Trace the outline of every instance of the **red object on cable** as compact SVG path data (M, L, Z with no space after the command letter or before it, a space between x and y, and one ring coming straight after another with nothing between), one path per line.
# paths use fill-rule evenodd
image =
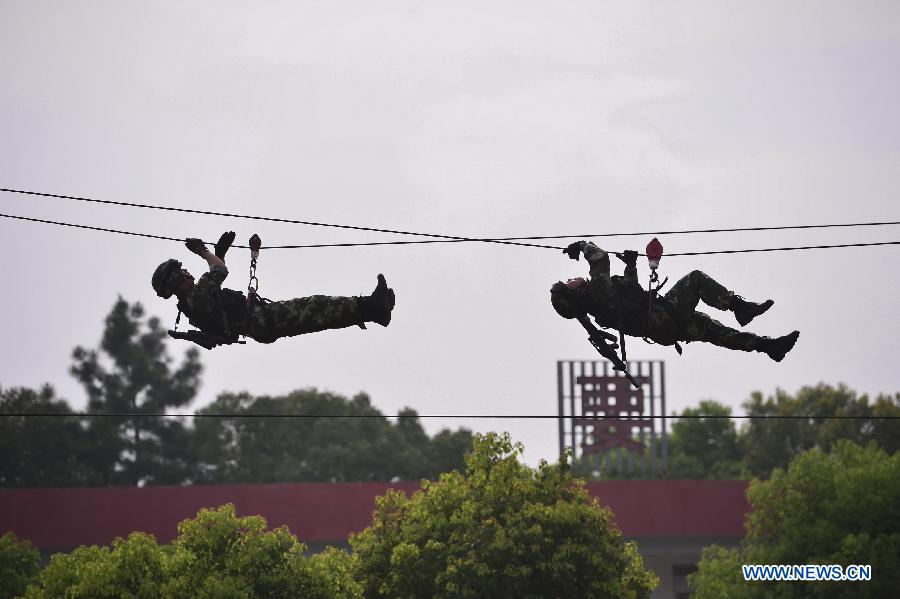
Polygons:
M654 237L648 244L646 247L646 253L649 263L651 269L656 269L658 266L663 254L663 247L660 241Z
M254 259L258 257L261 246L261 239L256 233L249 239L249 246L251 250L251 258Z

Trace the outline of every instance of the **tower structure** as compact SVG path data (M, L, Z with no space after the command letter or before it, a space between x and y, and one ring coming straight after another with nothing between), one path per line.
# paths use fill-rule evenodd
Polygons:
M668 454L665 391L665 370L663 361L630 361L627 367L641 387L637 390L606 361L557 361L559 447L561 456L567 447L572 448L575 458L591 461L597 471L636 474L649 477L665 477L668 467Z

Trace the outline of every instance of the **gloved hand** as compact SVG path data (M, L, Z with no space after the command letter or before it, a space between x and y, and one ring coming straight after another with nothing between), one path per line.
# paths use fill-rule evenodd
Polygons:
M571 244L562 251L569 256L568 257L574 260L579 260L580 253L582 249L582 242L578 241Z
M223 233L218 241L215 245L214 250L215 255L220 259L224 259L226 253L233 243L235 239L235 232L231 231Z
M635 266L639 253L633 250L627 250L621 253L617 253L616 256L621 260L628 266Z
M199 255L208 250L204 243L201 239L195 238L187 238L185 242L185 246L192 252Z

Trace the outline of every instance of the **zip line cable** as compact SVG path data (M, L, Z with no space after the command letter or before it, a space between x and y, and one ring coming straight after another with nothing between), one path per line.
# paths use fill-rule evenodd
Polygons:
M900 221L895 221L707 229L542 236L495 238L475 238L288 219L115 201L3 188L4 192L121 206L254 220L433 238L429 240L266 246L260 249L286 249L421 244L432 243L479 242L563 250L561 247L522 242L528 240L665 235L708 233L842 228L898 225ZM513 419L580 419L586 416L534 414L442 414L407 416L374 414L353 415L349 414L220 414L102 413L46 413L0 412L0 417L42 418L216 418L220 419L287 418L299 419L330 418ZM682 416L642 415L633 419L790 419L841 420L900 420L900 416L874 416L846 415L819 416L799 415L688 415ZM857 247L900 245L900 241L838 244L671 253L666 256L689 256ZM3 218L170 241L183 242L180 238L5 214L0 214ZM235 244L231 247L245 248L249 246Z
M468 242L501 243L553 249L563 249L557 247L513 242L521 241L552 239L672 235L687 234L736 232L751 232L785 230L798 230L899 225L900 221L884 221L822 224L700 229L610 233L492 238L475 238L371 228L367 227L314 222L279 218L208 211L202 210L133 203L4 188L0 188L1 192L57 198L127 207L133 207L257 220L377 232L439 238L432 240L385 242L352 243L281 246L263 246L263 249L293 249L304 248L410 244ZM171 238L155 237L165 239Z
M486 243L493 243L559 249L551 246L510 241L502 241L490 239L482 239L436 234L374 228L370 227L337 224L250 215L209 211L193 209L105 200L11 189L0 188L0 191L4 192L49 197L110 205L152 209L185 213L198 214L263 221L354 230L436 238L457 241L478 241Z
M900 241L816 245L728 250L721 250L673 253L666 254L667 257L709 255L801 250L900 245ZM0 214L0 217L33 222L134 236L171 241L183 242L183 239L171 237L100 227L5 214ZM419 243L440 243L441 241L398 241L394 242L379 242L336 244L265 246L261 249L289 249L335 247L349 247L408 244ZM565 248L553 246L518 243L514 245L523 245L557 250L561 251ZM470 239L462 238L454 241L479 241L486 242L495 240L481 239ZM244 248L249 248L249 246L235 244L231 247ZM212 246L214 242L205 242Z
M575 419L600 420L585 416L537 414L442 414L420 415L346 414L280 414L192 413L182 414L105 412L89 413L82 412L60 413L0 412L0 417L87 418L200 418L227 419L250 419L273 418L306 419L326 418L339 419L358 419L387 418L408 419L412 418L435 419ZM900 420L900 415L824 415L820 416L798 415L692 415L677 416L657 415L642 415L616 419L621 421L655 419L739 419L743 420L766 419L848 420Z

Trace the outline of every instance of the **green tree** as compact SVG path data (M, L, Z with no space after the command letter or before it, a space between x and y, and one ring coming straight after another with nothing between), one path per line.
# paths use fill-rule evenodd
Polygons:
M439 431L430 441L425 459L426 471L418 477L421 478L435 479L442 473L457 470L462 471L465 467L465 454L471 450L473 445L473 435L469 429L460 429L453 431L445 428Z
M607 450L596 454L583 454L572 461L571 467L574 475L587 480L629 480L655 478L662 477L661 463L658 457L653 472L648 464L641 465L639 461L643 459L639 454L628 449L621 447ZM632 440L643 444L649 452L650 438L641 439L635 436Z
M900 394L893 396L879 396L872 405L866 395L859 397L844 385L833 387L822 383L814 387L804 387L794 396L778 389L773 397L764 398L760 392L754 392L744 406L748 416L791 416L791 418L750 418L740 434L747 468L752 475L766 478L774 468L786 468L791 459L811 448L818 447L828 451L838 440L850 440L862 445L873 439L886 450L892 453L900 447L900 420L889 420L874 418L878 416L900 415ZM853 416L855 419L835 419L831 416Z
M686 408L673 424L669 441L669 477L679 479L729 479L740 478L742 469L742 455L734 422L730 419L731 408L712 400L704 400L695 408ZM700 416L711 416L706 418Z
M757 390L742 406L749 417L738 431L731 419L731 408L712 400L701 401L698 407L685 409L680 416L672 414L674 422L668 440L668 476L672 478L711 478L716 479L768 477L774 467L785 468L792 458L816 446L828 451L838 440L850 440L862 445L872 441L892 455L900 449L900 394L877 396L873 402L865 395L860 396L843 385L833 386L821 384L801 388L794 396L782 390L767 398ZM645 478L652 475L640 469L609 467L615 464L628 464L632 456L625 449L614 449L600 456L580 456L573 464L573 471L580 476L595 479L626 479ZM634 438L639 442L648 443L647 439Z
M669 478L684 479L732 479L742 477L742 456L736 427L730 418L731 408L712 400L704 400L695 408L685 408L679 416L672 414L673 423L668 438L668 470L666 474ZM624 448L617 448L595 455L583 455L573 462L573 471L577 476L589 479L637 479L656 478L664 475L658 458L655 465L656 473L645 463L639 468L635 461L641 458ZM632 438L649 450L650 442L649 436ZM657 439L657 452L661 441Z
M99 599L114 599L118 598L149 599L161 596L162 584L165 580L165 555L151 535L135 531L126 539L116 538L111 547L82 546L69 553L53 554L50 562L41 572L36 582L29 586L25 595L26 599L48 599L60 597L89 597Z
M551 466L543 461L535 471L519 462L523 446L512 444L508 435L475 436L474 452L467 456L465 474L456 471L442 475L438 482L423 481L422 488L410 498L395 490L378 499L373 522L365 531L351 537L358 581L364 585L366 597L647 597L656 583L655 575L645 569L633 543L625 543L612 523L612 512L600 506L572 476L564 462Z
M406 408L394 425L372 405L367 395L361 393L349 400L343 396L310 388L275 397L224 393L213 404L201 410L201 414L239 414L242 418L198 418L194 435L195 451L199 461L198 482L218 483L383 481L435 477L444 468L462 466L464 453L471 445L471 432L464 430L454 432L443 431L432 441L423 430L414 411ZM303 417L282 417L286 415L299 415Z
M200 510L196 518L183 521L178 525L179 535L171 547L160 547L152 536L141 532L132 533L127 539L116 538L111 547L80 547L69 554L56 554L26 591L26 599L47 599L61 597L121 598L146 599L161 597L173 599L269 599L302 597L312 599L357 598L362 596L362 587L351 578L351 556L332 549L310 559L302 555L306 548L284 527L268 530L265 520L261 516L238 517L232 503L219 508Z
M872 420L864 423L863 428L865 435L890 454L900 451L900 392L892 395L879 395L871 405Z
M726 597L777 597L781 598L880 597L894 596L900 585L900 454L889 455L874 444L863 447L846 440L836 442L830 454L815 448L795 458L787 470L775 469L769 481L754 481L747 492L752 509L747 521L747 532L740 549L729 550L718 548L705 551L697 573L690 578L698 599ZM744 582L739 564L807 564L872 565L872 580L868 582Z
M409 457L405 474L397 475L407 480L424 478L435 479L442 473L465 468L465 454L472 449L473 436L470 430L464 429L453 431L449 429L442 429L433 437L429 438L421 425L416 410L408 407L400 410L396 428L406 445Z
M39 571L39 552L26 541L19 541L13 533L9 532L0 537L0 597L16 597L22 595L27 585L35 579Z
M361 587L349 578L348 557L332 550L313 560L304 557L305 546L284 526L268 531L266 521L260 516L237 517L233 503L215 509L201 510L196 519L181 522L169 569L169 579L163 587L164 596L188 599L195 597L209 598L232 597L288 598L301 597L349 597L360 596Z
M768 597L764 592L759 583L750 583L743 580L741 567L743 563L741 550L713 545L703 549L697 571L689 576L688 580L694 591L691 599L753 599Z
M102 484L175 484L184 482L192 468L191 458L183 453L188 444L188 433L181 422L173 418L143 417L138 415L160 413L189 404L195 396L200 383L201 366L197 349L188 350L183 361L174 369L165 342L167 335L158 318L145 318L143 307L137 303L130 305L120 297L106 318L99 350L87 350L79 346L73 352L72 373L83 386L88 396L88 411L97 414L139 414L135 416L94 417L90 421L91 432L95 437L95 453L93 458L98 470L106 474Z
M25 388L12 388L0 391L0 414L17 414L0 418L0 487L75 486L97 484L101 477L90 460L94 445L89 433L77 418L65 416L73 413L64 400L56 398L52 387L46 385L38 391ZM53 414L58 416L36 416L36 414Z

